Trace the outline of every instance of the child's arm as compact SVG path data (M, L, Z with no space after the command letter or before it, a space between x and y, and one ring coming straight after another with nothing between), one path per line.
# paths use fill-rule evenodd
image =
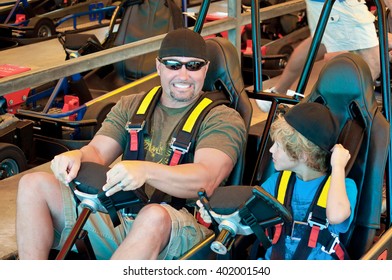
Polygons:
M336 144L332 150L331 163L332 168L331 177L331 182L327 200L327 204L326 213L328 219L331 224L337 224L341 223L347 219L351 215L350 203L346 192L345 177L345 167L350 158L350 153L340 144Z

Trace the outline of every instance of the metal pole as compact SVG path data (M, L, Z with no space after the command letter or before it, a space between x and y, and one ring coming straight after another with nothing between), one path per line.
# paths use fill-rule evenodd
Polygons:
M260 31L260 9L258 0L253 0L251 4L251 11L252 33L252 42L253 60L253 64L254 72L253 70L254 88L254 92L257 93L262 90L262 68L261 45L260 41L261 36Z
M391 99L390 70L389 65L388 42L388 37L386 28L387 24L385 13L386 9L383 1L377 0L373 2L375 2L378 18L379 45L380 55L381 79L381 84L383 104L383 111L388 122L390 123L391 117ZM391 208L392 194L392 150L392 145L391 140L389 144L389 149L386 167L386 181L387 211L388 213L386 222L388 227L391 226L392 206Z
M186 13L187 11L187 4L188 0L182 0L182 10L183 14L184 26L187 27L188 27L188 18Z
M304 67L297 86L296 92L299 93L304 94L310 75L313 66L318 52L325 29L332 7L336 0L326 0L326 1L321 12L319 21L315 30L312 41Z
M201 33L207 13L208 10L210 5L211 0L203 0L203 2L202 2L198 16L193 30L196 32Z
M81 213L68 237L65 242L64 245L56 257L56 260L64 260L67 255L72 248L75 243L78 236L87 220L89 216L92 212L92 210L87 207L83 208Z

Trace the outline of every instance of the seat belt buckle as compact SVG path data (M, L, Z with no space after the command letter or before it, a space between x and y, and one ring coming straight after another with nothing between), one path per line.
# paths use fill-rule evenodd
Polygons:
M191 142L188 143L188 145L181 145L181 143L176 143L177 139L178 138L173 137L170 143L170 147L175 151L178 151L182 153L180 154L184 154L188 153L189 150L191 145Z
M320 230L326 229L329 225L328 219L325 219L325 223L323 223L319 218L319 221L315 221L312 215L312 212L310 212L307 221L308 225L311 227L315 226L319 227Z
M143 121L140 123L132 124L132 122L128 122L125 126L125 128L129 134L130 138L130 147L129 147L131 152L137 152L139 149L139 132L142 131L145 125L145 121Z
M139 132L143 129L145 125L145 121L141 122L143 123L133 124L131 123L133 122L127 122L126 126L125 124L125 129L129 132L134 131Z
M327 248L324 246L321 247L321 250L326 253L330 255L336 252L335 247L340 244L340 241L338 235L331 233L332 237L333 235L333 241L327 246L330 248Z
M302 237L304 232L305 232L307 227L308 227L308 223L307 222L297 221L294 220L292 224L291 234L290 236L291 240L301 240Z

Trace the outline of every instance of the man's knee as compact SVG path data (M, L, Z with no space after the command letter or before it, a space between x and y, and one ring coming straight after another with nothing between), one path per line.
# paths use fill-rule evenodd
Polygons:
M30 199L32 197L43 197L48 194L53 192L56 186L56 179L51 174L43 172L35 172L33 173L28 173L22 176L18 184L18 200L26 199Z
M132 227L132 232L130 240L134 241L141 237L143 238L144 242L148 242L157 246L151 246L151 249L156 248L155 253L158 254L166 245L169 241L172 227L172 223L170 215L165 208L158 204L149 204L144 207L139 213ZM136 239L132 238L136 236Z
M29 173L24 175L23 175L19 181L18 186L18 194L24 194L33 192L37 191L36 187L37 185L36 183L39 178L37 178L37 174L33 173Z
M155 228L158 227L166 229L170 229L171 227L171 218L169 214L165 208L158 204L149 204L142 208L142 209L139 213L137 218L139 221L143 219L143 222L147 222L150 226Z

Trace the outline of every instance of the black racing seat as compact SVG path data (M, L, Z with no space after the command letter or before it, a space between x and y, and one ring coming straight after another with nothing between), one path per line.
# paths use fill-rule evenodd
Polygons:
M179 0L152 0L148 1L132 0L122 0L121 5L123 10L121 13L121 20L117 32L111 34L104 44L105 48L119 46L167 33L169 31L183 26L181 3ZM134 57L93 70L85 76L85 80L94 98L132 82L156 71L155 64L155 60L158 50L138 56Z
M358 259L372 246L377 231L380 227L380 223L382 203L382 193L386 163L390 138L390 125L379 109L374 92L373 83L368 65L360 56L348 53L339 56L328 63L320 74L320 78L315 85L313 90L307 101L309 102L323 99L329 108L337 115L340 120L348 119L341 134L340 141L351 153L352 159L348 167L348 176L356 182L358 190L357 205L355 211L355 217L352 225L348 232L343 235L341 239L344 243L352 259Z
M242 75L238 51L230 41L221 37L215 37L206 40L208 54L210 62L209 68L203 89L204 91L223 90L231 102L231 107L237 110L244 120L247 132L248 134L251 122L253 109L245 90L245 87ZM242 184L245 164L245 155L247 144L247 142L243 142L243 154L239 159L229 179L228 184L235 185Z
M318 102L326 105L339 120L341 127L339 142L350 151L351 157L346 169L347 176L356 182L358 190L357 204L353 223L349 230L340 237L346 247L351 258L358 259L368 250L373 243L377 231L380 227L383 182L390 138L390 125L379 109L375 97L373 83L368 65L360 56L350 53L346 53L338 56L329 61L320 72L318 80L309 94L302 102ZM263 166L263 170L257 167L258 172L259 184L269 177L274 168L270 158L270 153L265 153L258 164Z

